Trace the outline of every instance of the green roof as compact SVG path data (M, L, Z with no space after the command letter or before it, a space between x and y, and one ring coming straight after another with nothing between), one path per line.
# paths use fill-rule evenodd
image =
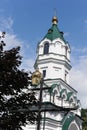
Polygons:
M62 89L60 93L60 95L61 97L63 93L66 92L66 89Z
M68 102L70 98L73 94L73 92L68 92L67 95L67 100Z
M68 130L69 126L71 123L75 118L75 116L73 115L69 115L69 118L68 116L64 123L62 129L63 130Z
M66 44L66 42L63 36L63 32L60 32L58 28L57 24L52 24L52 26L48 31L44 38L45 39L46 38L52 41L57 38L59 38L65 42Z
M50 89L48 90L50 94L51 94L54 88L60 85L58 84L52 84Z

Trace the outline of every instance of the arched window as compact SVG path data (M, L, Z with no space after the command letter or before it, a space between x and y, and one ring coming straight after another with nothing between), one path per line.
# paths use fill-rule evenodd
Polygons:
M47 54L49 53L49 43L45 43L44 46L44 52L42 53Z

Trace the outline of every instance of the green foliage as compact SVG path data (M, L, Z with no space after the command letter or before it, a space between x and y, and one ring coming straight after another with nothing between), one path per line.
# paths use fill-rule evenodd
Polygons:
M82 117L83 121L82 126L83 130L87 130L87 109L82 109L81 112Z
M37 118L37 113L28 111L23 112L24 109L26 109L28 110L30 105L37 103L37 101L35 97L33 92L29 90L28 85L29 87L30 81L29 83L30 79L28 73L23 70L20 70L19 67L21 65L21 61L22 57L19 55L20 47L13 48L9 50L4 51L4 47L5 45L4 41L1 41L0 44L0 128L2 128L4 130L19 130L23 129L20 127L26 125L27 121L31 122L29 123L34 123ZM21 111L18 111L19 110Z

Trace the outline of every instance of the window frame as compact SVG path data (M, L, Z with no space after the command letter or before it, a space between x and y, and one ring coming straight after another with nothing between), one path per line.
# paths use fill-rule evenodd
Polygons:
M46 76L46 70L43 70L43 78L47 77Z
M49 42L45 42L44 47L43 54L48 54L49 52Z

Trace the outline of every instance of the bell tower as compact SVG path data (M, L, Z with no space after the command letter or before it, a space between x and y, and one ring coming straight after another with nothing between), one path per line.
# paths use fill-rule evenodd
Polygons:
M47 33L42 40L38 43L37 50L37 58L34 66L36 71L32 75L32 85L33 89L35 92L36 97L39 101L40 104L36 106L34 104L33 111L34 109L34 108L38 110L38 117L42 117L38 119L38 125L34 125L33 127L29 125L28 129L33 130L43 130L69 130L80 130L82 129L81 110L81 106L80 101L77 96L77 92L74 88L69 85L69 72L71 68L70 61L70 52L71 52L69 43L64 39L63 32L60 31L58 27L58 21L57 17L54 16L52 19L52 24L51 28L47 31ZM41 81L39 80L40 78L41 80Z
M35 69L39 69L40 71L43 75L44 79L54 79L58 78L61 79L67 83L69 83L69 72L71 68L70 61L70 47L67 41L65 41L63 34L63 32L59 31L58 26L58 20L56 16L55 15L52 19L52 25L50 29L48 31L44 38L38 43L37 50L37 58L35 64Z

